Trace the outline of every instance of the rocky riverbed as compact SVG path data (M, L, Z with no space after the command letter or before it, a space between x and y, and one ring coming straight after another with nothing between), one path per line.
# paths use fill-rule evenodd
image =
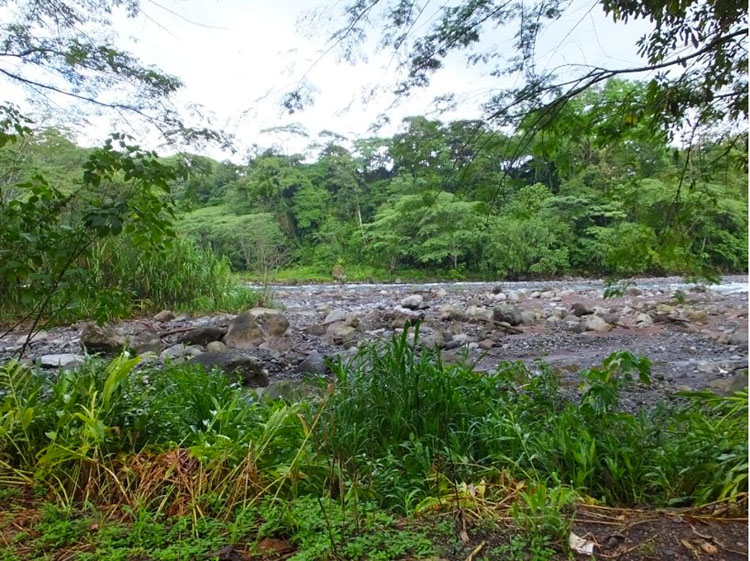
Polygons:
M601 281L585 281L363 285L322 285L273 287L276 309L254 309L239 315L217 314L201 317L177 316L166 309L155 316L104 326L81 323L37 333L22 359L52 370L78 365L87 353L114 354L125 345L142 354L145 362L190 361L240 372L247 385L263 387L281 380L299 380L309 373L325 373L325 357L351 357L363 343L391 337L411 321L421 319L421 345L439 347L446 361L467 360L478 370L494 370L501 361L521 360L531 364L540 357L558 370L565 384L574 387L578 370L599 363L613 351L628 350L651 358L654 384L629 393L628 400L634 406L683 390L709 388L723 394L747 386L748 337L747 276L732 276L713 286L683 284L679 278L638 279L620 296L604 300ZM0 361L18 354L26 336L18 331L0 338Z

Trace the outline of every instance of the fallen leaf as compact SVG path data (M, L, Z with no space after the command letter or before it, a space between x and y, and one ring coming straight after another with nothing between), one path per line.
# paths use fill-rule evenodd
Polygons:
M284 540L279 540L271 538L265 538L258 543L258 547L262 552L283 553L288 552L294 549L292 545L288 542Z

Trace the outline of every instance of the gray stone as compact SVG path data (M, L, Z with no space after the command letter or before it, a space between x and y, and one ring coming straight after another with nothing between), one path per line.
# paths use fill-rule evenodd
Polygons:
M748 375L743 373L744 374L737 374L724 378L709 381L707 387L716 393L723 395L730 395L737 391L741 391L748 387Z
M479 348L483 349L484 350L489 350L493 348L495 343L490 339L484 339L478 343Z
M282 338L288 330L289 323L285 316L276 310L265 308L254 308L235 317L230 323L223 341L229 348L245 348L262 345L274 338Z
M149 352L159 353L164 346L158 333L149 330L136 333L127 339L129 347L133 349L138 356Z
M159 322L166 322L171 321L175 319L175 313L170 310L163 310L153 316L153 320Z
M225 335L226 330L220 327L212 326L207 326L203 327L198 327L189 331L178 338L178 342L193 345L201 345L205 346L212 342L217 342Z
M493 319L496 321L506 322L512 326L516 326L522 324L522 314L520 310L517 306L509 305L505 305L496 306L493 311Z
M471 320L478 321L492 321L493 317L493 312L491 309L479 306L474 305L470 305L466 310L466 317Z
M641 328L645 328L653 326L653 321L652 317L648 314L644 313L641 313L636 316L636 326Z
M611 330L611 326L607 324L605 320L599 316L595 315L592 315L582 318L581 322L585 327L586 331L603 332L607 332Z
M239 376L246 387L263 387L268 386L269 382L268 375L259 360L255 357L242 350L228 350L224 352L207 352L193 358L188 363L202 366L205 370L218 369L232 376Z
M586 326L583 321L579 321L575 322L569 322L568 324L570 329L575 333L581 334L582 333L586 331Z
M524 325L533 325L536 321L536 314L531 311L521 311L521 323Z
M344 344L353 341L355 332L355 328L346 325L342 322L338 322L330 325L326 332L326 337L331 340L335 344Z
M628 296L635 297L640 296L644 293L643 292L642 290L634 286L631 286L626 289L626 293Z
M422 295L418 294L413 294L401 299L400 304L403 307L408 309L415 310L419 308L423 303L424 299Z
M315 400L323 397L324 393L323 389L315 385L295 380L284 379L271 382L268 386L262 389L262 400L282 400L288 403L297 403L303 401Z
M324 325L316 324L312 324L306 328L307 333L316 336L323 336L326 332L326 328Z
M91 323L87 323L84 327L81 336L81 343L88 354L100 353L109 354L119 354L125 346L126 342L125 336L121 331L110 325L105 325L101 326Z
M210 341L206 346L206 352L224 352L228 349L226 345L220 341Z
M287 319L282 313L277 310L268 308L254 308L248 311L261 326L268 337L283 337L287 332L289 328L289 323Z
M467 319L466 315L463 310L460 309L452 305L448 304L440 307L440 319L443 320L462 321L466 321Z
M64 353L62 354L56 354L44 355L39 358L40 363L42 367L51 368L58 368L69 369L82 364L85 360L83 356L70 353Z
M312 352L303 359L297 366L293 372L297 374L308 374L325 375L330 372L325 355L318 352Z
M612 325L618 325L620 321L620 316L619 314L610 312L605 314L601 316L602 318L607 324Z
M337 322L344 321L347 319L347 312L342 309L336 309L328 313L322 324L329 324Z
M159 356L162 359L167 359L174 360L198 355L202 353L202 348L196 347L190 347L180 343L168 348L161 352Z
M589 315L594 313L593 309L585 304L578 302L571 304L570 310L572 314L577 317L583 317L581 316Z

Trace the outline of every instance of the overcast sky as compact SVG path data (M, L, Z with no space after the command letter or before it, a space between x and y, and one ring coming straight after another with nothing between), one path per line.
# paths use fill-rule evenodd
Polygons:
M460 56L452 57L448 65L434 76L431 87L389 110L393 98L386 87L395 81L396 66L389 53L371 53L367 61L353 65L339 60L335 50L323 55L336 20L329 16L341 11L342 2L299 0L142 0L143 14L134 19L117 18L116 25L120 46L183 80L185 86L179 97L179 104L199 103L215 117L215 125L236 135L240 157L254 143L265 147L274 145L289 153L299 151L323 129L353 137L364 136L381 113L387 111L391 124L380 129L380 135L394 134L404 116L430 113L434 96L452 92L459 96L459 108L440 117L441 119L479 117L479 106L491 89L503 84L496 79L480 75L476 68L467 68ZM621 67L639 64L635 43L647 28L640 22L614 24L600 10L597 2L574 0L564 17L541 35L537 51L542 68L575 63ZM314 106L294 115L285 114L280 105L280 96L305 77L317 88ZM311 139L262 130L297 123L310 132ZM310 24L299 26L300 17L313 9L334 5L332 10ZM512 49L512 30L499 30L487 43ZM87 129L86 136L89 141L98 140L109 132L104 124ZM384 87L383 93L365 102L361 97L374 86ZM224 156L214 150L211 155ZM436 3L433 11L444 3Z

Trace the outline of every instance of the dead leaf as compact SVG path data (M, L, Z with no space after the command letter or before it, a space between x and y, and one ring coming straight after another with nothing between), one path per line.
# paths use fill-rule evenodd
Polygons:
M279 554L288 552L293 550L294 548L290 543L284 540L279 540L271 538L265 538L258 543L258 547L261 551L266 552L275 553Z

